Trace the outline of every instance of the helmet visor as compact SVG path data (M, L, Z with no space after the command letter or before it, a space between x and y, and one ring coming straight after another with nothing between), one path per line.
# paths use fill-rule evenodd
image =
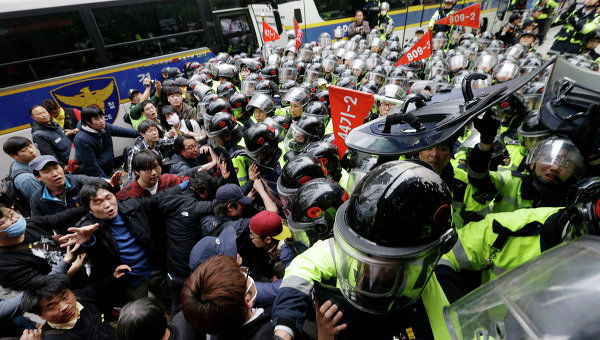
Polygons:
M311 60L312 56L312 51L309 49L301 49L299 54L302 61L304 62L308 62Z
M318 71L314 70L307 70L305 73L304 78L304 82L309 83L311 83L319 78L320 78L323 76L323 72Z
M449 66L452 72L456 72L458 71L466 68L468 64L468 60L465 56L461 54L458 54L450 58L449 62Z
M482 55L478 57L475 63L475 69L479 71L483 71L487 73L491 73L494 67L496 66L497 62L496 57L492 55L488 54L484 55Z
M384 83L385 81L385 75L381 73L375 72L369 72L367 79L367 81L374 81L378 84L380 85Z
M243 81L242 81L240 90L242 94L246 95L247 96L251 96L253 93L257 83L256 81L249 80L245 80Z
M433 50L442 50L447 42L447 38L443 37L445 38L433 38L432 40Z
M345 298L356 307L366 312L378 314L386 313L411 304L418 298L431 276L435 265L441 256L441 252L438 247L431 247L410 256L393 258L382 258L369 255L354 248L344 240L339 230L349 226L341 226L339 221L345 219L340 215L340 210L345 211L345 209L339 209L334 227L335 253L336 259L335 263L338 280Z
M336 65L336 61L333 59L324 59L322 63L323 68L324 72L328 73L333 71Z
M297 78L298 73L298 69L296 68L280 68L278 71L279 82L282 83L288 80L293 80L294 82Z
M519 71L519 66L513 63L507 62L509 63L502 63L496 67L495 71L494 72L494 78L500 82L505 82L513 79L518 75Z
M318 136L313 135L308 133L298 126L295 121L291 126L286 135L284 142L284 144L288 150L292 150L298 152L302 151L313 141L318 139Z
M318 44L323 47L332 45L331 44L331 38L329 37L320 37L318 40Z
M545 168L553 168L562 177L566 175L571 175L577 178L581 178L585 171L584 160L576 146L572 143L566 140L558 139L549 139L537 144L529 154L526 160L526 164L536 164L536 166L541 166Z

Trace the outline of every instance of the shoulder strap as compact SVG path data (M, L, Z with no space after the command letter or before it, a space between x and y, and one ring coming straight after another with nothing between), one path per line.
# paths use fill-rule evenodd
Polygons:
M11 177L13 180L17 178L16 177L24 173L33 173L33 171L28 169L18 169L20 170L16 170L13 174L12 172Z
M193 126L190 120L191 119L184 119L184 122L186 126L189 131L189 132L193 132Z
M493 221L493 232L499 235L491 247L498 250L496 251L501 251L507 241L509 237L518 237L533 236L541 234L543 228L543 224L539 222L535 221L529 223L525 225L517 231L513 231L503 226L496 220Z

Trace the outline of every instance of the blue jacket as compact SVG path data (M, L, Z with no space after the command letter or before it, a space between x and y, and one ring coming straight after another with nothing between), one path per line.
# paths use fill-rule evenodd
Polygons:
M52 195L48 190L47 186L42 183L42 187L32 196L30 203L32 216L41 215L53 215L71 208L79 206L77 195L83 186L92 180L96 180L98 178L81 175L66 174L64 196L62 200ZM65 224L64 228L65 230L72 225L66 226Z
M103 177L107 177L113 172L114 164L114 157L112 136L136 138L140 133L132 129L123 128L106 123L105 129L102 132L92 133L82 129L77 134L74 140L77 160L82 168L82 173L90 176Z
M67 165L68 163L72 142L64 133L63 129L54 121L50 121L50 125L42 125L34 121L31 123L32 129L32 136L33 142L39 150L41 155L54 155L62 165Z

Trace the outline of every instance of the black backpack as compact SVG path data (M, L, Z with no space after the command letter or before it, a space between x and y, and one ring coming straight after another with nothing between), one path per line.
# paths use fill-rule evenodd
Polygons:
M12 168L13 163L10 168L9 173L0 183L0 196L4 197L4 199L10 202L16 210L20 212L23 217L30 217L31 213L29 201L26 198L17 188L14 181L19 175L26 173L33 173L33 171L29 169L22 169L18 170L13 173Z

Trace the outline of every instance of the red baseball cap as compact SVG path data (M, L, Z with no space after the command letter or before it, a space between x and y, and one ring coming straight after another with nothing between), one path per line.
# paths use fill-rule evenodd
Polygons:
M276 213L270 211L264 210L255 215L251 220L249 225L252 232L257 235L261 237L270 237L277 240L282 240L291 237L291 233L289 229L285 226L283 226L281 217Z

